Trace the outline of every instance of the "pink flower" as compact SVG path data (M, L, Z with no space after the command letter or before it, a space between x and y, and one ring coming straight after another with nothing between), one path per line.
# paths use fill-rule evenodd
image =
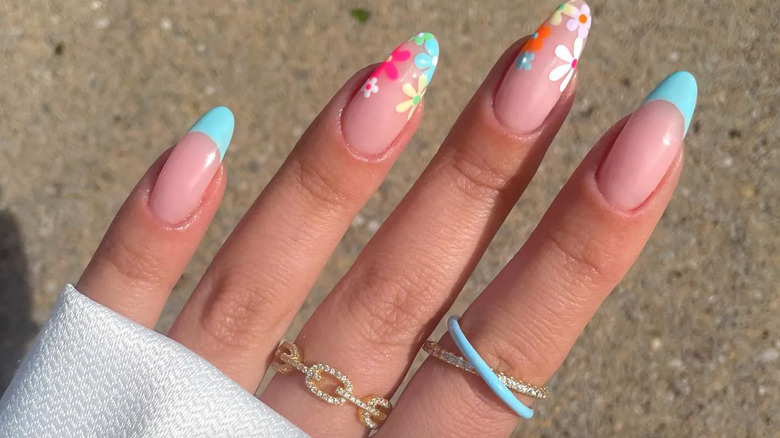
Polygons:
M408 50L400 50L400 47L394 50L391 54L375 71L371 76L374 77L378 77L383 72L392 80L397 80L399 76L398 70L394 63L408 60L411 56L411 52Z
M592 24L592 20L590 7L585 3L581 8L576 8L568 14L572 18L567 22L566 26L569 31L573 31L577 30L579 38L583 39L587 38Z

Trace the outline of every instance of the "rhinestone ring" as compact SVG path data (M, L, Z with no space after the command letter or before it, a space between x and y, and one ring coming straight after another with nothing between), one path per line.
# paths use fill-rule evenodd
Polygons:
M434 341L426 341L422 349L431 356L436 358L446 363L473 374L478 375L474 366L467 360L463 357L443 348ZM519 394L526 395L536 399L542 400L548 398L549 392L547 388L543 386L535 386L499 372L497 376L509 389Z
M283 341L277 349L271 366L278 374L288 374L296 370L304 374L306 387L317 397L329 404L336 405L344 405L347 401L357 407L358 420L364 425L372 429L378 429L384 421L392 408L391 404L387 399L376 396L372 396L361 399L353 394L353 385L349 378L343 373L326 364L318 363L308 366L303 363L303 356L298 346L289 341ZM328 376L338 385L332 393L327 392L320 387L324 376Z
M468 340L459 325L457 316L453 315L448 320L447 324L449 333L462 354L473 367L478 375L482 378L489 388L511 409L518 415L524 418L529 419L533 417L533 410L526 405L513 395L507 385L483 359Z

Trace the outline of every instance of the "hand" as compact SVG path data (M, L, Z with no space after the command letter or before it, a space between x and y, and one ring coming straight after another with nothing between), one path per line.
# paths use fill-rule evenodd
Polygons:
M461 115L428 167L331 293L310 318L295 341L307 365L325 363L349 376L356 396L392 397L420 348L450 306L511 208L525 189L571 107L577 82L575 72L590 26L589 9L579 0L561 6L534 36L515 43L504 53ZM214 258L168 335L211 362L251 393L257 389L285 331L353 217L374 192L422 120L424 94L437 64L439 46L431 34L420 34L398 47L382 65L368 67L349 79L303 135L296 147ZM568 181L524 246L460 318L461 328L487 363L497 370L540 386L554 373L597 308L634 262L670 199L682 167L683 138L695 103L695 81L681 72L671 77L631 116L617 123L600 139ZM154 326L169 294L193 254L217 208L225 186L225 170L221 161L234 129L232 115L225 107L208 112L176 146L162 155L130 194L77 285L82 293L149 328ZM431 357L418 370L376 436L508 436L518 419L477 377ZM260 399L314 436L364 436L369 430L356 419L354 407L328 405L308 391L301 374L275 375ZM458 351L448 335L439 344L448 350Z

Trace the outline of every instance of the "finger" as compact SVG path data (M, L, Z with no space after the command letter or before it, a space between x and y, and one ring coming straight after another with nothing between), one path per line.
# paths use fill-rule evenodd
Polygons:
M219 204L224 190L225 180L221 162L232 137L234 121L232 113L226 107L218 107L205 114L175 146L160 157L141 180L124 203L100 244L94 256L77 283L77 289L94 300L135 321L148 327L154 326L170 293L196 249Z
M406 42L396 49L389 60L373 70L363 70L347 82L311 125L280 169L241 221L215 258L168 334L211 362L249 391L254 391L265 373L269 357L355 215L377 188L403 147L407 144L420 121L422 97L434 70L423 71L415 66L415 56L423 50L412 42Z
M544 37L547 52L537 52L535 67L529 71L517 68L523 40L506 51L463 112L437 154L412 189L366 247L350 270L307 322L296 341L307 358L333 366L349 376L360 395L389 396L401 381L418 349L462 287L493 236L534 174L547 148L563 122L573 101L574 85L561 92L562 80L550 81L549 71L555 64L555 44L573 45L574 35L561 29ZM276 376L262 395L261 399L306 430L323 435L320 424L333 424L332 435L362 435L364 427L354 419L354 412L349 409L335 410L310 395L298 376ZM520 134L501 119L531 112L525 104L548 112L529 133ZM535 88L544 91L526 96L525 90ZM498 102L503 100L505 106L512 109L501 113Z
M543 384L561 364L584 327L602 302L635 261L670 200L682 168L682 143L696 100L696 83L689 74L679 73L664 82L642 107L607 133L587 157L565 186L525 245L460 319L463 331L484 359L497 370L537 385ZM410 383L382 432L388 436L401 436L423 427L434 435L455 436L508 436L517 423L517 418L478 378L430 357ZM441 345L451 351L455 346L446 335ZM438 400L435 408L424 400Z

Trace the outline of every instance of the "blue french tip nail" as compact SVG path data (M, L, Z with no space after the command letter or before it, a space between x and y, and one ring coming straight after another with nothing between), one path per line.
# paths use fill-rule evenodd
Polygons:
M220 160L222 160L230 144L234 130L234 116L230 109L224 106L220 106L212 109L207 112L192 126L188 132L200 132L205 134L211 138L218 147L220 154Z
M656 100L665 100L675 105L679 110L684 118L685 126L685 134L687 134L695 109L697 100L698 88L695 77L691 73L684 71L679 71L672 74L662 81L646 98L645 103Z

